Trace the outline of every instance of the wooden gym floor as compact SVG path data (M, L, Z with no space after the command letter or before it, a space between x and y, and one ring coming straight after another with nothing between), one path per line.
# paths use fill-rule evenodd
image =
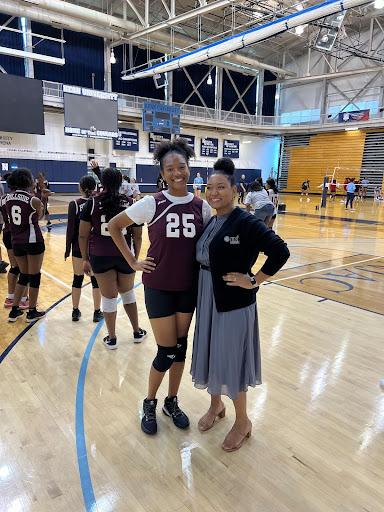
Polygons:
M234 418L230 403L226 399L228 415L203 436L197 429L197 421L209 404L208 393L193 388L189 374L190 349L180 393L182 405L191 418L191 428L185 432L178 431L158 409L159 435L148 438L139 428L141 403L146 391L148 371L156 349L147 318L138 274L136 294L142 326L151 333L141 345L133 345L131 329L120 305L118 320L119 349L109 353L100 343L106 326L92 324L91 287L84 287L81 308L83 315L80 323L72 324L70 292L72 279L71 262L64 263L65 219L56 220L51 233L45 233L46 247L39 307L51 308L46 318L26 330L22 320L13 325L6 322L7 310L0 311L0 426L0 512L79 512L83 510L95 512L235 512L380 512L384 510L384 396L377 384L384 375L383 333L384 317L384 206L368 201L357 205L356 212L345 212L339 198L324 211L315 210L319 197L300 202L298 196L286 196L287 214L279 215L276 230L288 243L292 256L284 269L259 291L258 298L262 346L263 385L248 392L250 416L254 424L253 435L238 453L227 454L219 447ZM50 208L54 214L65 212L69 197L55 197ZM6 294L6 275L0 275L1 298ZM159 393L159 406L167 390L164 384Z

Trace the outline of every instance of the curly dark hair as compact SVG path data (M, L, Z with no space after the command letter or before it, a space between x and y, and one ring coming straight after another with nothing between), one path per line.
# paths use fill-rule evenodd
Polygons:
M93 177L89 175L84 175L86 176L81 177L79 181L79 184L86 197L90 197L96 188L96 181Z
M215 163L213 167L214 171L213 174L221 174L225 175L230 183L231 186L235 186L236 184L234 173L235 173L235 167L234 163L231 159L227 157L223 157L223 158L218 159Z
M7 179L7 183L10 189L15 190L19 189L27 191L33 187L34 182L32 174L30 170L26 168L20 168L13 171Z
M106 215L106 220L108 221L122 211L127 205L127 197L119 193L119 190L122 183L122 174L117 168L105 168L101 174L101 183L103 187L103 191L99 194L100 200L100 204L102 208L102 212Z
M173 139L172 141L163 141L158 144L154 152L154 161L160 164L161 169L163 169L163 161L165 156L170 153L178 153L182 155L185 159L189 167L189 159L195 157L195 153L192 147L188 145L187 141L181 137Z

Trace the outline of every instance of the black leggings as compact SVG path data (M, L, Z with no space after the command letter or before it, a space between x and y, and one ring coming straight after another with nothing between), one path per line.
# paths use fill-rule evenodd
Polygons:
M356 194L347 192L346 208L348 208L348 204L350 203L351 210L353 207L353 202Z

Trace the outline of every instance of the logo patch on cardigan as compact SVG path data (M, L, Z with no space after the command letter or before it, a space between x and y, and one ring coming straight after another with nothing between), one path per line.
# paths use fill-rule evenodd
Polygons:
M240 245L240 239L239 235L233 237L227 236L224 237L224 241L228 243L228 241L230 245Z

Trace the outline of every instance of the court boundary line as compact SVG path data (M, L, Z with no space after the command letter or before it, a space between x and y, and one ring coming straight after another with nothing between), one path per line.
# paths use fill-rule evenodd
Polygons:
M97 501L95 495L88 461L88 457L85 434L84 421L84 404L85 384L88 365L93 347L97 337L106 320L102 319L95 328L89 339L83 356L79 372L76 390L75 411L75 429L76 449L78 466L80 481L86 512L94 512L97 507ZM143 282L135 284L133 289L138 288ZM122 302L120 298L118 302Z

